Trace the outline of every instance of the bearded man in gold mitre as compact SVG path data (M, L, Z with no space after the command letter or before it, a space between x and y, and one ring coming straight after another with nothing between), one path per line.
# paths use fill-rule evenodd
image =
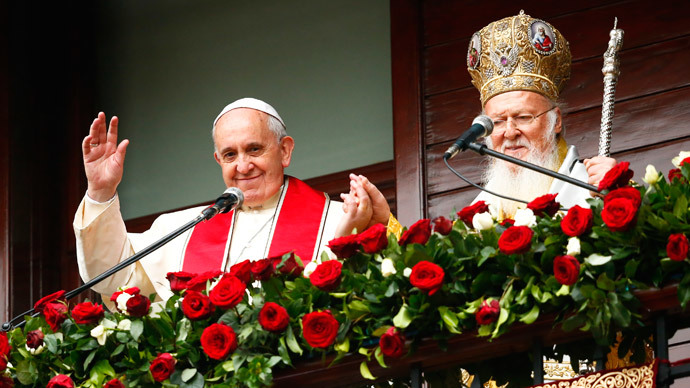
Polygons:
M616 163L615 159L599 156L581 161L576 148L566 144L561 105L558 97L570 77L571 55L568 43L558 30L545 21L533 18L521 11L518 15L505 18L490 24L473 35L468 49L467 62L473 85L479 90L483 112L493 120L495 129L485 142L489 148L561 173L595 186ZM528 201L548 193L557 194L557 201L567 208L577 205L588 207L586 199L590 197L589 191L505 161L492 158L482 177L488 190ZM500 218L511 218L522 204L482 192L475 201L484 200L497 210Z

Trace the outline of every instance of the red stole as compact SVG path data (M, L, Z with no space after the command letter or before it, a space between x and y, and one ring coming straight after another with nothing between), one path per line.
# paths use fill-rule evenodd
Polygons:
M270 246L267 258L292 251L300 257L305 265L316 257L321 243L322 234L329 203L328 196L324 193L313 189L299 179L292 177L288 177L282 190L269 238ZM217 215L210 220L197 224L193 230L185 249L183 266L182 271L194 273L200 273L212 270L222 269L225 257L229 254L229 246L235 218L235 211ZM259 258L247 258L255 260Z

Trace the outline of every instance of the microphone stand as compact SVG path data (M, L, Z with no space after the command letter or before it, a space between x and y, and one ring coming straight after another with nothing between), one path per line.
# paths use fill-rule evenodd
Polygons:
M532 170L566 182L593 192L600 193L597 187L568 176L542 167L513 157L490 149L483 144L479 144L475 142L471 142L467 147L483 156L488 155L513 163Z
M71 299L85 290L92 287L112 275L118 272L128 266L135 263L152 252L158 249L186 231L190 229L202 221L210 219L218 213L218 209L210 206L195 218L132 256L121 262L77 288L65 294L65 299ZM30 314L37 317L38 313L32 308L26 312L2 324L0 331L7 332L14 328L23 326L26 321L24 320L15 325L13 323L18 319Z

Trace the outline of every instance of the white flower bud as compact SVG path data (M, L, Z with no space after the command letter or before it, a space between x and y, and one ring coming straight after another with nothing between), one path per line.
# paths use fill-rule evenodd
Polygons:
M381 264L381 270L384 277L388 277L396 273L397 272L394 266L394 265L393 261L389 258L384 258Z
M97 342L102 346L105 344L106 340L108 334L106 330L102 325L99 325L95 327L90 331L91 336L97 339Z
M412 269L408 267L407 266L404 270L403 274L405 277L409 277L412 271Z
M128 314L126 305L128 300L133 296L125 292L123 292L116 298L116 302L118 310L125 314Z
M27 345L25 345L26 350L32 354L33 355L39 355L43 352L44 348L44 346L42 343L41 345L34 349L35 348L31 348ZM8 365L9 367L9 362Z
M647 184L652 185L657 183L659 179L659 174L658 172L653 165L649 164L651 165L647 165L645 175L643 179Z
M124 319L118 323L117 328L119 330L125 331L129 331L131 328L131 321L128 319Z
M690 157L690 152L686 151L681 151L678 156L673 158L672 161L675 167L680 168L680 162L686 158Z
M572 237L568 239L568 243L566 248L567 254L568 255L574 256L579 255L581 251L580 240L576 237Z
M318 265L316 262L312 261L305 266L305 267L303 271L303 276L308 279L315 270Z
M524 209L518 209L515 215L514 220L515 221L514 226L525 226L532 227L536 225L536 217L531 209L526 208Z
M491 229L494 225L494 221L492 215L488 212L476 214L473 218L472 223L474 228L478 230L484 230Z

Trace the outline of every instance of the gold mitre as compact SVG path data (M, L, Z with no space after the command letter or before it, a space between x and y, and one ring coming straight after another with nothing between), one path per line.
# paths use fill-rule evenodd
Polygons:
M571 55L568 43L558 30L545 21L526 15L522 9L517 16L508 17L492 23L475 33L470 40L467 56L468 70L472 78L473 85L479 90L482 106L493 96L509 91L522 90L537 92L555 101L570 77Z

